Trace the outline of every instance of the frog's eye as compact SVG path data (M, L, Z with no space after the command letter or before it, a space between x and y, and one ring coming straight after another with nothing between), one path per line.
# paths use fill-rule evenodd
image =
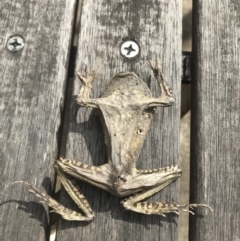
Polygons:
M143 113L142 113L145 119L150 118L151 118L151 117L154 113L156 109L156 107L146 107L148 108L144 109Z

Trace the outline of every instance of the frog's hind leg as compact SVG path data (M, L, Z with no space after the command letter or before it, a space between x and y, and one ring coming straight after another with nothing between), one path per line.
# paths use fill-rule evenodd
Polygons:
M82 211L85 214L83 215L79 212L69 209L65 207L48 195L40 191L27 182L21 181L14 182L13 184L17 183L21 183L25 184L28 188L29 192L33 193L34 194L40 199L40 203L46 204L47 205L52 208L51 212L53 212L57 213L62 216L62 218L66 220L83 221L90 221L94 219L94 214L88 202L80 191L78 186L73 179L66 178L65 174L61 172L58 172L59 175L61 179L65 179L64 184L65 182L64 187L75 202Z
M67 208L62 205L55 200L51 197L46 194L41 192L37 189L28 183L23 181L13 182L16 183L22 183L28 186L29 191L37 196L40 200L40 202L47 205L53 209L52 212L55 212L61 215L64 219L68 220L83 221L91 221L94 217L94 213L91 208L88 202L84 196L81 192L79 187L76 183L72 176L96 186L110 192L112 192L111 186L108 181L109 179L109 173L110 171L107 164L98 167L92 166L87 165L80 162L70 160L66 159L59 159L55 164L55 168L60 179L62 184L73 200L77 205L83 213L84 215L80 213Z
M210 207L204 204L191 204L183 205L176 203L151 202L141 202L145 199L160 191L180 177L181 173L180 169L176 166L160 169L137 171L141 173L137 178L138 182L144 181L144 183L148 183L154 186L146 186L140 191L130 196L122 201L120 202L125 209L133 211L150 215L160 215L165 216L166 213L174 213L179 214L179 211L186 211L190 213L194 214L190 209L200 206L205 207L212 209ZM159 173L157 172L163 173L165 172L165 176L158 175L159 180L153 175ZM133 178L133 183L137 180Z

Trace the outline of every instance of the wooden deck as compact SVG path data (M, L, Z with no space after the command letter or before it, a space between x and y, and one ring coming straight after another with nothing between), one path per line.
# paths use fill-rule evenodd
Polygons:
M90 109L76 107L74 101L81 85L72 73L83 70L85 63L91 70L100 63L99 73L93 87L92 96L97 97L101 94L112 76L121 71L134 71L149 85L155 96L158 89L151 72L146 63L150 59L160 58L163 73L172 89L176 101L172 108L157 108L152 126L144 145L138 164L138 168L153 168L179 164L179 130L180 116L182 23L181 8L181 0L148 0L118 1L68 0L43 1L18 0L14 1L2 0L0 4L0 21L1 25L0 44L0 71L1 75L0 92L0 240L7 241L27 240L36 241L48 240L50 233L50 217L48 208L38 203L38 198L28 194L27 188L21 185L11 185L13 181L24 180L53 196L55 177L53 165L59 156L80 160L88 164L100 165L106 162L106 155L102 128L98 119ZM191 217L189 225L189 241L211 241L240 240L240 195L239 190L240 118L240 1L215 0L211 1L197 0L194 3L193 44L192 116L191 165L191 189L190 198L192 203L206 203L214 209L213 213L203 209L196 209L196 215ZM149 216L123 211L119 203L120 199L89 185L82 183L82 190L96 214L96 219L92 223L66 221L60 218L57 227L57 241L79 240L90 241L96 240L117 241L123 240L162 241L178 241L178 219L177 215L157 216ZM120 53L120 44L127 39L135 39L140 45L140 55L134 59L124 58ZM149 200L178 202L179 190L179 180ZM10 36L21 36L24 42L24 47L21 51L13 53L6 48ZM63 189L58 200L66 206L77 210L76 206Z
M190 184L190 201L194 202L209 203L214 210L212 215L205 216L205 212L202 209L197 215L190 218L190 236L189 240L240 240L240 181L239 177L240 169L240 56L240 2L237 0L230 1L216 0L211 2L203 1L196 1L193 11L193 22L194 26L193 41L193 73L192 98L191 157Z

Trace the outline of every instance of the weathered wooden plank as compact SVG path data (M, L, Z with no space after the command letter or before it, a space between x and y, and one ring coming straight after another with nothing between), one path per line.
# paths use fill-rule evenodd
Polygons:
M239 190L240 184L239 174L240 170L239 160L240 150L240 75L240 51L239 47L240 33L240 2L237 0L225 1L227 0L217 0L209 1L199 0L193 2L194 6L193 63L193 92L192 99L193 103L192 108L192 143L191 166L191 202L207 203L214 209L213 213L206 215L205 210L199 209L199 214L190 218L190 236L189 240L214 240L218 241L233 240L235 241L240 240L240 204L239 200L240 194Z
M1 240L45 240L48 235L48 211L40 204L35 202L36 197L32 198L28 196L27 188L22 185L9 185L16 180L26 180L40 188L45 176L50 178L45 179L43 185L46 190L51 193L51 185L48 179L53 180L54 172L52 165L58 155L59 135L65 85L68 68L69 48L70 48L75 5L76 0L68 1L63 0L47 1L38 1L22 0L14 1L2 0L0 4L0 49L0 73L1 78L0 87L0 171L0 234ZM15 34L20 34L25 40L25 45L23 51L16 53L11 53L5 47L8 37Z
M98 97L103 91L112 76L119 72L128 70L136 72L140 77L148 83L151 81L150 85L156 97L158 91L153 75L145 62L150 59L161 58L163 71L166 78L173 91L176 102L173 107L157 110L152 128L147 138L138 164L138 168L150 168L178 164L180 101L181 67L181 2L176 0L146 1L111 1L101 0L97 2L89 0L83 1L76 68L76 71L83 71L85 63L91 70L100 62L101 66L93 88L92 97ZM81 184L82 190L96 214L95 220L90 223L70 222L61 220L58 227L57 240L64 240L168 240L177 240L177 216L168 214L166 218L158 216L148 216L124 211L120 206L120 199L87 184ZM80 87L79 81L75 78L75 85L73 93L67 148L67 158L84 161L89 164L99 165L106 162L106 155L102 128L98 119L90 109L80 108L74 105L76 97ZM121 42L126 38L133 38L139 43L141 50L141 56L135 60L129 61L121 56L119 50ZM178 200L178 184L174 183L160 194L156 195L152 200L173 201ZM68 197L64 190L60 202L71 208L75 207L74 203Z

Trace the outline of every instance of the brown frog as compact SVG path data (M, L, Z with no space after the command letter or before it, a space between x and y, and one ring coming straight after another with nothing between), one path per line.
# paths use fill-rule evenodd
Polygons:
M66 190L84 214L73 211L63 206L46 194L39 192L36 188L25 182L18 181L27 185L30 191L40 198L40 202L46 204L51 207L53 211L61 215L64 219L71 220L88 221L94 219L94 214L89 204L72 177L91 184L120 197L126 197L120 202L125 209L150 215L160 215L165 216L166 213L174 213L179 214L179 211L186 211L193 213L188 207L192 208L198 206L209 207L204 204L192 204L182 205L175 203L149 202L141 201L160 191L181 176L181 171L179 166L173 166L149 170L138 170L136 166L145 138L150 128L153 116L153 108L158 107L170 107L174 102L174 98L170 90L166 84L157 62L155 68L149 60L148 65L152 70L159 86L160 90L160 95L158 98L152 97L152 93L146 84L134 72L123 72L119 73L112 78L105 91L100 98L90 99L89 96L92 86L93 81L96 75L97 70L89 74L86 67L84 75L78 73L77 75L82 82L82 86L76 99L76 103L81 106L95 108L99 108L100 116L104 130L108 158L107 163L101 166L91 166L77 161L66 159L61 159L56 162L54 166L63 185Z

